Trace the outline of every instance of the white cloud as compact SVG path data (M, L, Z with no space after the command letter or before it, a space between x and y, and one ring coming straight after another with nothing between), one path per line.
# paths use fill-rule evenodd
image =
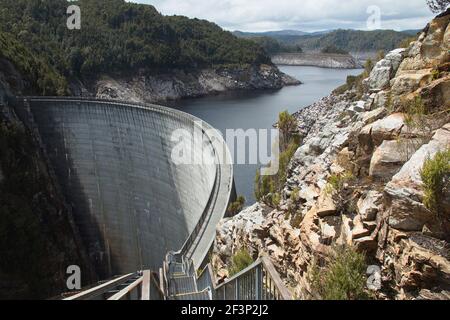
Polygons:
M328 29L345 28L366 29L368 16L366 12L368 7L374 5L379 7L381 11L381 28L398 30L423 28L433 16L427 7L425 0L399 0L395 1L389 0L133 0L133 2L152 4L162 13L168 15L182 15L210 20L229 30L260 31L288 29L294 29L306 31L315 31Z

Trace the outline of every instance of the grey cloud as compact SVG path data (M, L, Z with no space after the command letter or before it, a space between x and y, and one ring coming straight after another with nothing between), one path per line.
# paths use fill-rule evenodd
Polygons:
M432 13L428 10L425 0L401 0L395 1L385 0L258 0L134 0L133 2L152 4L164 14L172 15L177 14L206 19L212 21L229 30L258 31L289 29L297 29L305 31L314 31L327 29L348 28L365 29L368 17L367 8L374 5L379 7L381 11L381 27L387 29L415 29L422 28L426 22L432 18Z

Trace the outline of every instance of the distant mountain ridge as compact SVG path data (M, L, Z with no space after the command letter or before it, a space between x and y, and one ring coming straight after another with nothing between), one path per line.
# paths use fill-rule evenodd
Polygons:
M303 51L319 51L328 46L334 46L350 52L363 52L384 50L389 51L397 47L401 41L412 36L416 35L419 30L407 30L403 31L385 30L378 30L368 31L344 29L340 29L309 33L301 31L285 30L256 33L251 33L235 31L234 35L244 38L256 38L267 37L275 40L279 42L280 46L292 46L301 47Z
M280 30L276 31L254 32L246 32L235 30L237 31L233 31L233 34L239 37L245 38L248 37L262 37L266 36L270 37L295 36L301 36L322 35L333 31L335 30L328 30L313 32L308 32L297 30Z

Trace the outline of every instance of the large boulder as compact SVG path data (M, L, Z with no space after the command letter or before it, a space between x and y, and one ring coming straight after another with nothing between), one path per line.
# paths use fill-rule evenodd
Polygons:
M388 140L395 140L401 135L402 129L405 125L404 120L404 114L400 113L394 113L385 118L379 120L375 122L364 127L360 132L358 136L359 146L367 153L372 152L373 148L379 146L383 141Z
M431 110L448 110L450 107L450 75L448 75L435 81L424 87L420 88L420 94L422 98L425 105ZM449 65L450 68L450 62Z
M370 74L369 79L369 88L372 90L382 90L389 87L392 73L392 63L388 60L382 59L375 65Z
M394 77L404 57L405 49L397 49L390 52L386 55L384 59L380 60L374 67L371 72L369 78L369 88L373 90L382 90L388 88L390 84L390 80Z
M401 48L390 51L385 57L385 61L386 60L390 61L392 67L392 71L394 75L397 71L401 63L404 58L406 51L406 49L402 48Z
M410 72L399 75L392 80L391 84L392 90L392 94L396 96L411 93L415 91L420 87L424 86L431 82L432 78L432 68L428 69L416 70L414 72Z
M449 48L450 50L450 30L449 25L450 15L446 14L441 17L434 19L423 33L419 37L410 47L406 58L402 62L398 71L397 76L406 73L413 73L418 70L432 68L437 66L449 60L450 56Z
M450 146L450 122L436 132L431 141L427 144L422 146L401 169L386 186L385 191L389 209L389 225L393 228L406 231L422 231L424 225L433 219L433 214L422 204L423 196L422 184L420 172L426 159L431 158L439 151L444 150Z
M406 163L411 155L415 152L420 144L420 141L415 139L400 139L398 140L386 140L377 148L373 154L370 165L369 174L370 176L384 181L388 181L400 170L404 163Z
M449 27L450 15L448 14L437 18L430 22L427 34L423 41L423 44L421 50L421 54L424 60L435 64L439 64L446 59L448 60L449 55L448 50L450 46L448 41L446 42L449 38Z

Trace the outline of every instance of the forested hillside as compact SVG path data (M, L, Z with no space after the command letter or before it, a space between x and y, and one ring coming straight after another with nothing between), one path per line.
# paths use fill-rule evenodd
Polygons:
M344 50L352 52L373 51L384 50L385 52L395 49L402 40L411 36L410 34L388 30L362 31L358 30L337 30L319 37L306 37L293 42L307 49L321 49L330 46L334 46Z
M277 34L276 33L268 35L266 33L260 34L270 38L279 44L271 44L272 47L278 46L279 47L301 48L305 51L320 51L327 47L335 47L350 52L373 52L381 50L386 52L396 48L401 41L412 36L414 31L399 32L391 30L359 31L361 30L336 30L329 32L303 35ZM235 32L236 35L243 38L258 39L262 37L255 34Z
M29 51L30 54L16 56L8 54L13 60L19 59L19 65L30 69L31 74L42 74L43 65L52 66L56 72L50 76L60 83L58 73L66 77L75 76L93 77L100 73L131 72L143 68L150 70L164 70L227 66L228 65L258 65L262 63L270 63L269 59L258 45L251 41L239 39L210 22L178 16L167 17L160 14L153 6L128 3L122 0L81 0L77 1L55 0L2 0L0 14L0 31L7 35L2 35L1 52L11 51L11 43L22 52ZM70 4L78 4L81 8L82 30L69 30L66 26L66 10ZM62 82L59 86L64 90Z

